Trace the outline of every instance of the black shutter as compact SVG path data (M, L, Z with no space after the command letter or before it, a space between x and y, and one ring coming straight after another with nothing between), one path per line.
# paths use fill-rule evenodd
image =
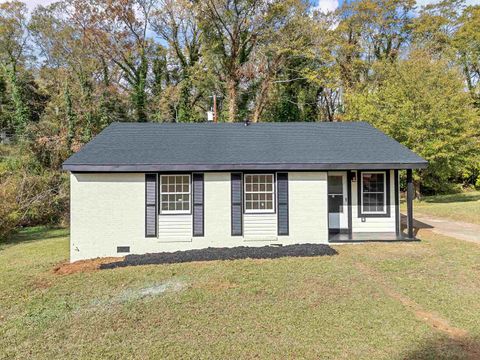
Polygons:
M194 173L193 176L193 236L204 236L204 173Z
M278 235L289 235L289 222L288 199L288 173L277 173L277 177L278 209L277 219L278 223Z
M242 173L232 173L231 176L231 230L232 236L239 236L243 235L242 216L242 186L243 188L242 179Z
M145 174L145 237L157 237L157 223L158 219L157 212L157 174Z

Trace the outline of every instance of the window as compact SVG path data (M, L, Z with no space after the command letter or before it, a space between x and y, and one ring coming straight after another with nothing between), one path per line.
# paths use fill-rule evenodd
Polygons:
M253 213L257 212L270 213L274 212L274 174L248 174L244 176L245 190L245 213Z
M163 214L190 214L190 175L161 175L160 188L160 212Z
M387 214L386 193L386 172L361 172L361 210L362 214Z

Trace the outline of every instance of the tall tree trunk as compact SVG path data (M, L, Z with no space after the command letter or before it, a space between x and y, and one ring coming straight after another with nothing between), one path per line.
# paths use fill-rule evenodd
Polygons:
M143 79L138 82L135 86L133 93L133 100L135 109L136 121L139 122L146 122L147 120L146 111L145 107L146 103L145 84L145 80Z
M238 82L235 78L230 78L227 82L228 105L228 121L230 122L234 122L237 120L238 110Z
M147 118L146 109L147 97L145 89L146 89L146 84L148 69L148 63L146 58L142 55L142 60L140 65L137 71L136 78L136 82L134 86L133 93L133 100L136 112L136 120L139 122L146 122Z
M252 117L252 122L258 122L264 110L268 100L268 95L270 88L271 82L270 75L267 80L266 78L262 83L259 91L257 95L254 109Z
M256 106L254 109L252 117L252 122L256 123L258 122L262 112L263 112L260 106Z
M186 75L181 84L179 104L178 107L178 115L177 122L188 122L192 121L193 115L193 110L191 105L190 96L190 92L191 86L190 79Z
M16 134L20 135L24 133L27 124L30 118L30 114L29 109L27 105L24 100L23 92L17 76L16 66L12 64L11 68L7 70L11 87L11 95L12 101L14 105L14 127Z
M415 180L414 178L413 182L415 191L414 198L421 200L420 182L419 180Z
M94 132L94 122L95 118L92 107L92 94L93 90L92 88L92 84L87 74L84 73L81 69L78 74L82 95L82 104L85 108L85 122L83 126L83 141L86 142L90 141Z
M64 97L66 110L67 130L67 143L68 151L71 152L71 148L73 140L75 136L75 126L76 128L75 114L73 110L71 95L69 89L68 84L65 88Z

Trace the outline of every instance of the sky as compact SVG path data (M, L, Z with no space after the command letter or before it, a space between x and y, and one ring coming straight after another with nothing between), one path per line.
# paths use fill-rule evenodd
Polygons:
M344 0L310 0L315 7L324 12L332 11L342 4ZM48 5L56 0L24 0L28 7L30 11L38 5ZM417 5L420 6L438 2L440 0L417 0ZM466 0L466 4L469 5L480 4L480 0ZM0 3L7 1L5 0L0 0Z
M37 5L42 5L44 6L49 4L55 2L54 0L25 0L22 2L26 3L27 6L30 11L34 9ZM7 0L0 0L0 2L4 2Z
M323 12L333 11L339 6L341 6L344 0L311 0L311 3L319 10ZM417 6L419 7L424 6L430 4L437 3L441 0L416 0ZM480 5L480 0L466 0L466 5Z

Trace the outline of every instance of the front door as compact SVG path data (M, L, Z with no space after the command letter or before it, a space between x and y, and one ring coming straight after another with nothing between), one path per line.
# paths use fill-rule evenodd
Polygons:
M339 231L343 229L348 229L348 214L347 207L348 203L347 194L347 172L328 172L328 196L329 226L329 230Z

